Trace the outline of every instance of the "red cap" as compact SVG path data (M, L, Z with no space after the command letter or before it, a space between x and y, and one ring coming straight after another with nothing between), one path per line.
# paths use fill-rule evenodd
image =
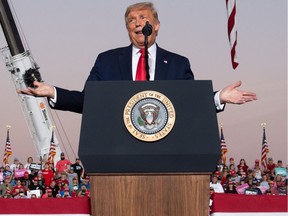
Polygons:
M234 171L233 169L231 172L232 175L236 173L235 169Z
M214 173L218 176L221 174L219 173L221 172L217 171Z
M259 163L259 160L257 159L256 158L255 163Z
M233 156L232 158L231 156L229 160L234 160Z
M47 192L51 192L53 191L49 188L48 190L47 188Z
M38 178L36 177L35 176L34 181L38 181Z

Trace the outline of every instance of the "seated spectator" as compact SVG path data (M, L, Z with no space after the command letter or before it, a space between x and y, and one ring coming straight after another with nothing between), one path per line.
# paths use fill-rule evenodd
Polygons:
M29 186L32 182L32 177L33 179L32 174L31 176L27 170L25 173L24 171L24 176L19 179L22 181L23 186L25 186L26 190L27 190Z
M51 191L50 187L46 187L45 193L43 194L41 198L53 198L52 189Z
M80 187L81 189L82 185L86 185L85 186L89 191L90 189L90 177L86 175L84 179L82 179L82 181L79 187Z
M42 197L43 192L44 194L43 188L40 184L39 186L38 179L36 176L33 180L33 184L30 184L28 187L29 190L40 190L41 195Z
M26 191L24 191L24 188L20 188L19 190L19 194L18 192L14 197L14 199L26 199L27 198L26 193Z
M240 159L239 164L237 166L237 170L238 172L241 171L245 172L246 176L248 176L248 170L249 168L246 163L245 159L241 158L243 159Z
M13 189L13 187L10 182L10 176L6 176L4 180L4 183L2 184L0 184L0 197L2 197L6 195L8 191L11 192ZM10 195L10 193L8 194Z
M230 174L231 172L232 171L236 171L235 166L235 164L230 164L229 167Z
M74 177L71 184L69 184L69 187L70 191L74 191L74 190L78 191L79 187L78 177Z
M10 169L10 165L8 164L6 164L4 168L5 168L3 173L3 177L6 178L8 175L10 178L10 182L12 180L12 176L13 174L11 170Z
M70 187L66 186L65 185L64 190L60 191L60 194L62 198L70 198L71 197L69 188Z
M278 191L277 187L274 186L274 181L270 180L269 183L269 189L267 189L271 191L271 195L278 195Z
M31 199L36 198L37 198L37 195L35 194L31 194Z
M0 178L0 184L2 184L3 183L5 178L4 177L4 170L5 170L4 166L1 166L0 169L0 174L2 177L2 181Z
M56 197L57 193L58 195L59 189L59 188L57 184L56 185L56 181L52 180L54 181L51 181L50 186L50 188L52 192L52 196L55 197Z
M19 180L21 179L17 180L17 182L16 186L13 187L12 192L12 196L15 198L16 195L19 195L20 191L24 193L25 195L26 193L26 189L22 184L21 180Z
M217 175L213 174L211 179L210 186L211 187L213 188L215 193L224 193L224 190L222 186L218 181L218 179Z
M232 170L231 173L231 180L235 185L239 185L241 176L239 176L237 172L234 170Z
M248 195L262 195L262 194L261 190L257 187L257 180L255 179L252 180L252 184L250 180L252 179L250 178L249 178L247 184L248 182L249 187L245 189L245 194Z
M78 197L82 197L86 196L90 197L90 192L86 187L85 185L82 185L78 193Z
M63 191L66 184L67 185L69 186L69 183L67 179L67 174L63 171L61 174L60 180L59 178L56 182L59 187L60 191Z
M271 187L269 187L268 178L267 174L263 174L262 176L262 180L260 184L260 186L265 187L266 191L267 190Z
M236 188L233 182L229 182L226 187L225 192L226 193L237 194Z

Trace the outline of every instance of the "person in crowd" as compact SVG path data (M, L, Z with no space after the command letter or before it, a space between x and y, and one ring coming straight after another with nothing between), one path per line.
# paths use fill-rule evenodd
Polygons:
M223 188L226 188L228 181L228 177L226 176L230 175L228 173L228 167L226 166L224 166L222 174L221 182L221 186L222 184Z
M253 175L256 179L261 180L262 178L262 171L260 165L259 159L256 159L255 162L253 170Z
M269 175L274 176L275 176L275 172L276 164L274 162L273 158L269 157L271 158L268 158L267 171Z
M26 194L26 192L24 188L20 188L16 190L19 190L19 194L18 192L14 197L14 199L24 199L28 198Z
M234 163L229 165L229 170L231 174L231 171L236 171L235 164Z
M60 180L59 178L56 182L56 183L59 187L59 190L62 191L64 190L66 185L69 187L69 181L67 180L67 176L66 172L63 171L61 174Z
M33 162L33 156L32 158L31 156L27 158L27 162L24 166L24 167L29 173L30 175L31 171L30 166Z
M43 176L42 170L39 170L37 173L38 184L42 187L42 191L45 191L46 185L46 184L45 180Z
M39 186L38 179L37 177L34 177L33 182L33 184L29 185L28 189L31 191L32 190L39 190L42 197L42 193L43 195L45 188L43 191L43 188L40 184Z
M49 187L51 182L54 178L54 174L52 170L51 170L49 166L49 162L46 162L44 166L44 169L42 169L42 174L45 182L45 186L48 187Z
M229 160L229 167L232 165L234 165L235 168L235 161L233 157L230 157Z
M25 171L23 177L20 178L20 181L21 179L23 185L25 186L26 190L27 190L29 186L32 182L33 176L31 174L30 175L28 171Z
M89 196L90 196L90 192L89 189L87 189L85 185L82 185L80 188L79 192L78 193L78 197Z
M254 195L262 195L262 194L261 190L257 187L257 180L252 178L248 178L247 181L247 182L249 186L249 187L245 189L245 194Z
M236 188L234 183L230 181L230 183L229 181L226 187L225 192L225 193L236 194L237 194Z
M70 198L71 197L70 193L69 186L66 185L64 188L64 190L60 191L61 197L64 198Z
M154 7L153 3L149 2L142 2L131 5L127 9L125 15L125 22L131 44L126 47L110 50L100 54L99 55L93 68L87 80L92 81L119 80L141 80L145 79L145 75L140 76L136 74L137 70L137 63L141 53L138 51L145 48L145 38L142 32L143 27L149 22L152 28L152 32L148 39L148 51L151 55L151 62L149 74L151 80L194 80L194 75L191 70L189 60L185 57L167 51L159 47L156 43L156 39L160 26L160 22L158 18L158 14ZM16 92L20 93L37 96L47 97L52 108L63 110L68 110L73 112L82 113L84 97L85 91L71 91L57 87L54 87L43 82L33 81L35 88L20 89ZM241 91L237 88L241 85L241 80L224 88L216 93L214 97L217 111L223 111L224 107L226 103L237 104L243 104L257 99L256 94L252 92ZM118 64L120 59L126 64ZM169 64L166 63L169 58Z
M211 187L213 188L215 193L224 193L224 190L222 186L218 181L218 179L217 175L213 174L211 179L210 186Z
M26 189L24 185L23 187L21 180L19 180L21 179L17 180L17 184L13 187L12 192L12 196L15 197L17 195L19 195L20 191L24 193L25 195L26 193Z
M37 196L34 192L33 195L32 193L30 198L33 199L37 198Z
M90 189L90 177L86 175L82 180L82 181L79 186L80 188L84 185L89 191Z
M11 163L10 170L11 172L15 172L14 171L19 169L19 159L18 158L14 158L14 161L12 165Z
M3 178L6 178L8 175L10 178L11 181L12 179L13 173L10 169L10 165L8 164L6 164L4 168L5 168L3 174Z
M274 181L270 180L269 183L269 189L267 190L270 190L272 195L279 195L279 193L277 187L276 185L275 187Z
M217 165L216 166L216 170L220 172L222 172L225 165L224 164L221 158L220 158Z
M52 189L51 191L50 187L46 187L45 193L43 194L41 198L53 198Z
M56 171L54 167L54 162L51 161L49 164L49 168L54 174L55 177Z
M249 168L247 164L246 163L245 159L242 158L237 166L237 170L239 173L239 171L243 172L241 171L245 172L246 176L248 176L248 170Z
M241 177L242 176L238 175L238 173L234 170L233 170L229 173L231 173L231 181L236 185L238 185L240 181Z
M76 158L75 163L70 166L74 168L74 172L76 173L78 177L78 181L81 182L82 177L83 179L84 173L84 169L82 165L81 164L80 158Z
M0 180L0 184L3 184L5 178L4 177L4 173L5 169L4 166L1 166L0 169L0 176L1 176ZM2 178L2 179L1 180L1 178Z
M69 183L69 186L73 184L73 179L76 178L78 179L78 177L77 173L74 172L74 167L71 166L69 169L69 172L65 172L67 173L67 179Z
M56 176L59 177L60 177L60 176L63 172L67 172L70 165L72 165L72 164L69 160L65 159L65 155L63 151L60 155L60 159L56 164Z
M263 172L261 181L260 186L261 186L265 188L267 191L270 187L269 186L268 178L267 174L264 173Z
M284 168L283 165L282 160L278 160L277 163L276 168Z
M57 193L58 195L59 189L59 188L55 180L52 180L50 184L50 188L52 192L52 196L55 197L56 197Z
M4 183L2 184L0 184L0 197L2 197L7 194L8 190L10 193L13 189L13 187L10 182L11 181L10 176L6 176L4 180Z

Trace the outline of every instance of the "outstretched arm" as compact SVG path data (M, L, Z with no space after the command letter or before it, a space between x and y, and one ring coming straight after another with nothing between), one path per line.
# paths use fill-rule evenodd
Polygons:
M242 81L239 81L226 87L221 90L220 95L220 100L221 104L229 103L232 104L243 104L250 101L257 100L257 97L255 93L246 91L239 90L238 87L240 87L242 83L240 82Z

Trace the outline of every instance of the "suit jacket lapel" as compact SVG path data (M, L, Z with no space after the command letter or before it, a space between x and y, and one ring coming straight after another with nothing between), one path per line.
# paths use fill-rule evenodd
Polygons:
M129 46L124 48L119 56L119 61L120 69L121 79L124 80L132 80L132 45Z
M167 80L168 69L169 59L169 58L166 52L157 45L156 56L155 76L154 80Z

